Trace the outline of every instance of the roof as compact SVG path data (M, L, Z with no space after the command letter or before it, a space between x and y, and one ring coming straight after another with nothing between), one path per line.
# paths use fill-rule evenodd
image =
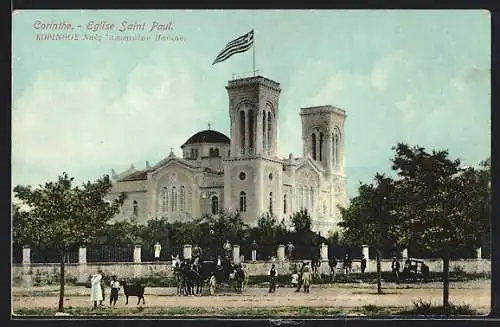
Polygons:
M120 181L131 181L146 180L147 178L147 171L136 171L120 179Z
M225 135L224 134L214 130L205 130L197 133L190 137L181 147L182 148L187 145L189 144L198 143L217 143L230 144L230 139Z

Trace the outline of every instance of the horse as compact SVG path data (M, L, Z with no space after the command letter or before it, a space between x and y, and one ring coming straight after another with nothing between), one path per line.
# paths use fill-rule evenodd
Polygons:
M184 290L184 285L185 281L184 276L182 272L182 262L179 257L179 255L175 256L171 256L172 260L172 262L171 267L174 273L174 277L176 281L177 287L177 295L182 295Z
M235 291L243 292L245 277L246 275L242 267L237 267L234 271L234 287Z
M188 279L190 282L191 287L194 288L190 291L196 295L201 295L202 291L203 285L208 278L208 275L205 270L202 264L198 262L198 258L196 258L191 265L191 268L188 274Z

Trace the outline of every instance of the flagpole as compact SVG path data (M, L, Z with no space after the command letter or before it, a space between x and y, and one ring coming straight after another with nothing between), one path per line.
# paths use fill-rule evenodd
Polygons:
M255 30L254 33L254 39L252 48L253 56L253 76L255 77L256 72L255 67Z

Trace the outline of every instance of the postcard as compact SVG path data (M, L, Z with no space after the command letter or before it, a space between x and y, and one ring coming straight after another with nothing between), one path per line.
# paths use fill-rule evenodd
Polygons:
M16 10L12 14L12 317L178 317L299 317L320 318L435 315L480 316L489 314L491 301L490 210L491 203L490 100L490 13L482 10L90 10Z

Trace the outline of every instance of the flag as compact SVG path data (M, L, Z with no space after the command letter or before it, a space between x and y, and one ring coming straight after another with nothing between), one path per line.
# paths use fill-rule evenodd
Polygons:
M229 58L235 54L244 52L248 50L253 45L254 39L254 33L253 29L244 35L239 37L232 41L227 44L219 53L212 64L213 65L217 63L221 62Z

